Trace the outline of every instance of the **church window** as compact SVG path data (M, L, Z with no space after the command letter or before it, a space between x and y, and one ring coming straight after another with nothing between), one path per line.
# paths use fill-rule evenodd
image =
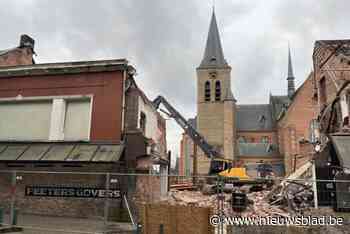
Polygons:
M261 139L261 143L269 143L269 137L267 136L262 136Z
M244 136L240 136L238 139L238 142L241 143L246 143L246 140Z
M221 85L220 81L216 81L215 86L215 101L220 101L221 99Z
M205 101L210 101L211 97L210 83L211 82L207 81L205 83Z

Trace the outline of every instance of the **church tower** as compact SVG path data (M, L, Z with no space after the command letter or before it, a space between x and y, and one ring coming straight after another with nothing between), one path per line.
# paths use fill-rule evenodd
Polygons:
M197 69L197 127L200 133L205 137L209 144L217 148L224 158L234 159L236 137L235 130L235 107L236 103L231 90L231 68L225 60L222 47L214 10L213 9L204 55L200 65ZM200 150L198 156L198 173L203 174L208 173L210 161Z

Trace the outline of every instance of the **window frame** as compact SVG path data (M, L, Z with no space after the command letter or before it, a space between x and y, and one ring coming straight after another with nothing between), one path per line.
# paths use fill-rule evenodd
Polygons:
M221 88L221 84L220 80L216 80L218 81L215 81L215 101L221 101L221 93L222 95Z
M52 108L53 106L53 103L55 99L62 99L66 101L76 100L89 99L90 103L89 118L88 128L89 126L88 133L88 138L79 140L80 141L90 141L91 136L92 122L92 114L94 99L94 95L92 94L88 94L86 95L68 95L46 96L32 96L24 97L21 95L15 96L17 97L5 98L0 98L0 106L2 102L3 103L12 102L12 103L30 101L51 101ZM50 119L49 134L47 138L48 139L40 140L44 142L66 141L65 137L61 138L51 138L52 132L52 121L51 123L53 113L53 107L50 114ZM32 139L21 139L21 141L32 141ZM65 125L65 120L60 124L64 124L61 127L63 130ZM65 106L65 115L67 110Z
M207 80L204 85L204 101L206 102L210 102L211 100L211 82L208 80Z

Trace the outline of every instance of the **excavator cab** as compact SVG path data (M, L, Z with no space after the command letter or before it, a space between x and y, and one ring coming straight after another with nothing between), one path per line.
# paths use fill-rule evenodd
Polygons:
M217 158L213 159L212 158L210 166L209 175L214 175L218 174L223 171L228 169L232 168L233 164L232 160Z

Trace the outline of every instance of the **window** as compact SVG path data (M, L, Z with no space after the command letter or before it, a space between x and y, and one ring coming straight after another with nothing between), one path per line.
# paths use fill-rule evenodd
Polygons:
M347 126L349 126L350 122L349 123L350 107L350 93L348 93L350 92L346 93L346 108L343 108L346 110L343 112L348 112L345 114L346 116L343 120L343 124Z
M44 101L16 101L10 102L0 103L0 140L46 140L49 138L50 124L52 105L52 100L46 100Z
M146 117L145 113L141 112L140 117L140 128L145 135L146 127Z
M210 87L210 83L211 82L207 81L205 83L205 101L210 101L211 97L210 93L211 93Z
M239 136L238 138L238 142L241 143L246 143L246 140L244 136Z
M35 141L39 140L43 141L72 140L89 140L90 134L91 102L91 98L70 97L62 98L62 97L42 99L36 97L32 98L30 97L23 100L0 101L0 140Z
M321 104L320 102L321 105L325 105L327 100L327 96L325 95L327 95L326 88L326 81L325 77L322 77L320 81L319 87L320 89L319 94L320 92L320 100Z
M267 136L262 136L261 139L261 143L269 143L269 137Z
M215 101L220 101L221 99L221 85L220 81L216 81L215 86Z
M81 100L70 100L66 101L66 108L64 128L64 140L88 140L90 132L90 100L83 99Z

